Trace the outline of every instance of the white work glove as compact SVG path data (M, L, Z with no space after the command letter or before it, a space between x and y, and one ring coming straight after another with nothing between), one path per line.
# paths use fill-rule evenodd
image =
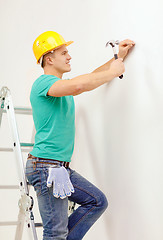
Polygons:
M53 183L53 193L54 197L63 199L67 197L67 196L71 196L71 193L74 193L74 188L70 180L69 175L65 167L61 166L63 167L50 167L49 170L49 175L47 181L47 186L50 187L51 187Z

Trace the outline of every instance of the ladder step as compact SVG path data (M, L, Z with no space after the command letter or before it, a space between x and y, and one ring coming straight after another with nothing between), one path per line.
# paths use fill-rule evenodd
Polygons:
M19 221L12 221L10 222L0 222L0 226L5 226L18 225L19 223ZM44 225L41 223L35 223L35 227L41 227Z
M23 114L28 115L32 115L32 109L30 108L23 108L15 107L14 110L16 114ZM3 108L2 113L6 113L6 110L4 109Z
M34 143L20 143L20 146L23 147L29 147L30 148L34 146ZM13 152L13 149L11 148L0 148L0 152ZM22 149L22 152L29 152L29 149Z
M33 147L34 145L34 143L20 143L20 146L23 147Z
M16 107L14 108L15 112L15 113L19 114L23 114L30 115L32 114L32 109L30 108L26 108Z
M0 148L0 151L9 152L13 152L13 149L11 148Z
M5 226L14 225L18 225L19 222L18 221L15 221L11 222L0 222L0 226Z
M0 148L0 153L1 151L4 152L13 152L13 149L11 148ZM22 149L22 152L29 152L29 149ZM34 145L30 146L31 147Z
M41 223L35 223L35 227L42 227L44 225Z
M17 185L0 185L0 189L19 189L19 186Z

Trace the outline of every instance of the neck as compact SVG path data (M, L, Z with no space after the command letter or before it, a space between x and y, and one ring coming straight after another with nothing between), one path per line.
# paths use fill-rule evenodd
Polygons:
M61 79L62 79L63 73L58 72L56 69L49 69L45 67L44 70L44 74L49 75L53 75Z

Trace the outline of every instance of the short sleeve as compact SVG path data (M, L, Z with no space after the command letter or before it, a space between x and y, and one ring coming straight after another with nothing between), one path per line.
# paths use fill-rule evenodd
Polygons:
M37 95L40 96L42 96L46 97L47 95L47 93L52 85L57 81L60 80L59 78L52 75L42 75L45 77L42 77L38 83L35 89L36 92L37 90Z

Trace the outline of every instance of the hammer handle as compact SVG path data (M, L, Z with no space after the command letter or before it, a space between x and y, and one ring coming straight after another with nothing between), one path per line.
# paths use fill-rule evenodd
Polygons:
M118 59L118 55L116 54L114 54L115 59ZM123 75L119 76L120 79L124 78L123 77Z

